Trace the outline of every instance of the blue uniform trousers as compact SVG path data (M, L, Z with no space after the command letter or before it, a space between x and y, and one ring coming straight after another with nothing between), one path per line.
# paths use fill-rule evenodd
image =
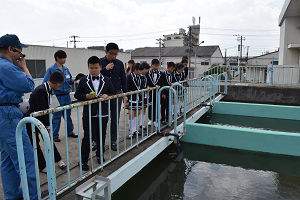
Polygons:
M53 137L54 139L59 137L59 132L61 121L61 117L64 117L64 113L62 110L61 112L57 112L53 114ZM71 117L71 110L69 109L65 112L67 112L67 131L68 135L69 135L73 134L73 125ZM60 104L60 106L68 105L72 103L69 95L65 95L61 96L57 96L57 98Z
M18 159L16 143L16 128L18 123L23 116L19 109L14 106L0 106L0 140L1 162L1 174L3 186L4 195L5 199L18 199L22 197L22 191L20 187L20 183L21 179L20 174ZM37 189L35 171L35 165L33 149L26 131L25 126L22 133L23 140L23 144L25 161L30 199L33 200L37 199Z

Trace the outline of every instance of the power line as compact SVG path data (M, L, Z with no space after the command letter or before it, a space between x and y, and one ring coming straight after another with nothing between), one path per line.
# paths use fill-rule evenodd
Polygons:
M79 36L73 35L74 36L70 36L69 38L73 38L74 39L69 41L72 43L74 43L74 48L76 48L76 43L78 42L82 42L75 39L80 37Z
M267 32L271 31L271 32L275 31L279 31L279 29L238 29L228 28L224 28L208 27L201 27L202 29L213 30L220 30L233 31L237 31L252 32Z
M274 36L278 36L281 34L269 34L265 35L259 34L252 34L250 35L244 34L244 36L256 37L259 36L257 37L264 36L268 36L266 37ZM203 33L203 32L200 34L205 35L213 35L228 36L232 36L232 34L227 33L229 34L217 33Z
M137 33L133 34L119 35L111 35L107 36L109 35L103 36L90 36L80 37L83 38L113 38L118 37L116 38L121 37L132 37L136 36L143 35L153 34L160 33L164 32L178 30L176 29L166 29L168 30L157 31L151 32Z
M64 38L60 38L52 39L45 40L35 41L36 42L49 42L61 40L66 40L69 38L65 37Z
M160 33L169 31L173 31L177 30L182 27L176 27L178 28L167 29L158 31L148 32L136 33L132 34L118 35L113 35L93 36L86 36L80 38L105 38L132 37L142 35L146 35ZM243 29L229 28L225 28L207 27L203 27L203 26L200 28L207 30L211 30L230 31L236 31L243 32L241 31L248 32L271 32L280 31L277 29ZM34 41L37 42L48 42L60 40L64 40L69 39L66 37L62 37L64 38L57 38L44 40ZM215 35L232 36L232 34L220 33L202 33L200 34L209 35ZM279 34L275 34L269 33L271 34L264 35L259 35L255 34L249 35L244 35L247 36L268 36L273 35L277 35Z
M155 40L155 37L149 37L145 38L141 38L127 39L118 39L113 41L129 41L144 40L151 40L149 39L154 40ZM91 41L89 40L87 41L81 41L84 42L104 42L104 40L95 40ZM108 40L107 38L106 40Z

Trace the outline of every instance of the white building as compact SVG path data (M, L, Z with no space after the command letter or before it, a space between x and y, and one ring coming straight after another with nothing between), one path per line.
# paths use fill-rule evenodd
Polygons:
M184 39L186 36L185 30L181 28L180 30L179 28L179 34L176 33L167 35L163 35L164 39L163 40L163 46L166 47L180 47L184 46Z
M66 66L70 69L71 74L74 76L80 72L86 74L88 73L87 62L88 58L92 56L97 56L100 58L105 56L105 50L99 50L80 48L71 48L57 47L45 46L31 45L27 48L24 48L23 51L26 55L26 59L27 65L34 79L35 78L43 78L45 73L47 69L55 63L54 54L56 51L61 50L65 51L67 54ZM131 58L130 53L119 52L117 58L124 62L124 64L128 62Z
M191 70L198 71L193 77L199 77L203 72L208 70L210 66L215 65L221 65L225 62L219 46L218 45L214 46L197 46L191 58ZM166 69L167 62L172 62L176 63L181 62L183 56L187 56L189 48L190 47L184 46L182 47L168 47L162 48L161 52L162 60L162 69ZM158 60L160 51L159 47L146 47L144 48L138 48L131 52L131 57L136 63L140 63L144 62L151 63L152 59L157 58Z
M271 52L258 56L252 57L248 59L248 66L267 66L272 64L272 60L274 57L273 65L278 65L279 51L273 51L275 52Z
M298 0L286 0L284 4L279 18L280 34L280 40L279 61L279 65L300 65L300 1Z

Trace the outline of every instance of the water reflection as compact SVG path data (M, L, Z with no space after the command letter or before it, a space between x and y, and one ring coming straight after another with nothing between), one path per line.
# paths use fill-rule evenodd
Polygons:
M300 158L284 156L279 156L261 153L234 150L230 149L191 144L182 144L184 151L184 156L186 160L198 160L197 164L193 168L192 173L188 175L185 185L184 199L267 199L300 199Z
M113 200L125 199L136 200L162 200L177 199L196 200L203 199L207 200L214 199L292 199L300 199L300 159L295 157L279 156L221 148L216 148L207 146L191 144L182 144L183 151L176 159L171 159L165 152L159 156L125 185L113 194Z
M183 153L182 153L174 159L169 156L167 152L165 152L156 158L132 179L130 180L123 186L117 191L113 194L112 199L115 200L122 200L126 199L135 200L159 200L180 199L184 199L183 190L184 192L184 185L186 178L185 171L187 168L183 158Z

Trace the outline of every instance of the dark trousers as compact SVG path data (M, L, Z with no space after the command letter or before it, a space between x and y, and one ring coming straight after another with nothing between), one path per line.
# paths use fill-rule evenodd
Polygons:
M151 105L149 105L148 110L148 117L150 121L151 119L154 123L156 120L156 92L154 89L153 94L153 102L152 99L152 92L150 92L149 102L151 102ZM153 116L152 114L153 112Z
M87 163L88 161L89 156L90 152L90 144L89 125L89 118L87 117L83 117L82 120L83 120L83 124L84 136L82 140L81 153L82 159L82 163ZM94 134L95 141L97 146L96 152L96 156L99 157L100 157L100 146L101 148L100 141L100 130L99 117L91 117L92 139ZM104 155L105 147L106 129L107 127L108 117L102 117L102 150Z
M41 134L37 127L36 129L35 127L36 139L37 153L38 159L38 163L39 169L40 171L44 169L46 166L46 162L43 153L39 144L39 134ZM55 144L53 144L54 150L54 156L55 162L59 162L61 160L61 156L57 149ZM32 134L31 124L26 124L26 127L28 135L30 139L32 145L33 145L33 141Z
M166 99L162 99L161 97L161 120L164 121L168 121L169 117L169 98L167 95Z
M111 123L110 127L111 133L111 143L115 143L117 140L117 128L119 125L120 112L123 98L118 98L118 111L117 108L117 99L115 99L111 100L110 108L111 112ZM122 92L122 91L118 91L117 94L123 93Z

